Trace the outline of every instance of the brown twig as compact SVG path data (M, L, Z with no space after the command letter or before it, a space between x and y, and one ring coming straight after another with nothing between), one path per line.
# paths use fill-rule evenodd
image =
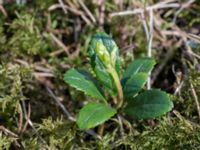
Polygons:
M67 10L65 6L64 7L64 2L62 0L58 0L65 14L67 14Z
M29 102L28 107L28 114L25 115L26 121L23 128L21 132L21 134L23 134L27 128L27 127L29 123L31 112L31 107Z
M63 48L67 55L69 56L70 55L69 50L69 48L65 46L65 44L57 38L54 34L50 33L50 35L55 42L62 48Z
M77 15L81 15L82 13L82 12L73 8L66 5L61 6L60 4L53 4L55 5L51 5L48 9L48 11L52 11L59 8L63 8L63 6L66 10L67 9L73 13Z
M194 0L188 0L185 4L181 6L181 7L175 14L173 20L174 25L175 24L177 17L181 12L183 10L185 10L183 9L189 6L194 2L196 1Z
M3 6L3 2L5 1L1 0L0 1L0 10L5 17L9 16L8 15L6 11Z
M32 74L36 77L55 77L54 74L50 73L40 72L35 72Z
M67 109L65 107L55 95L52 90L48 87L46 85L46 90L47 90L49 94L62 110L69 120L73 122L76 120L75 118L71 116L71 115Z
M37 130L34 126L31 120L30 121L30 116L29 118L26 110L25 102L23 100L22 102L22 106L26 120L27 120L29 125L33 130L35 133L36 135L37 133L37 135L41 141L43 143L47 144L47 143L39 134ZM24 94L22 93L21 93L22 95Z
M196 92L192 83L190 83L190 86L192 91L192 95L194 99L196 105L199 118L199 122L200 120L200 106L197 94L196 93Z
M0 130L7 134L8 134L16 138L18 138L18 135L8 129L3 126L0 126Z
M88 25L91 25L91 21L86 17L82 11L75 9L75 7L70 7L66 5L61 6L60 4L55 4L51 6L47 9L50 11L52 11L58 8L66 8L67 9L76 15L80 16Z
M170 4L161 2L156 4L155 4L151 6L146 7L145 9L143 8L138 8L133 10L129 10L125 11L117 12L111 14L111 17L119 16L132 15L144 13L146 11L161 9L166 8L176 8L180 7L180 4L176 3L168 3Z
M19 117L18 128L17 132L20 133L21 133L22 128L23 124L23 112L21 106L21 104L19 107L20 111L19 109L20 113L19 111Z
M124 136L124 129L122 121L122 117L119 115L117 115L118 121L120 128L120 132L121 136Z
M148 46L148 50L147 48L148 51L147 57L148 55L148 57L152 57L152 47L153 41L154 27L154 15L153 10L150 10L150 13L149 17L150 15L149 24L149 35ZM151 89L151 72L149 72L148 76L147 85L147 89Z
M95 18L90 11L86 6L82 0L78 0L78 2L79 2L81 6L88 15L93 22L94 23L96 23L96 19Z

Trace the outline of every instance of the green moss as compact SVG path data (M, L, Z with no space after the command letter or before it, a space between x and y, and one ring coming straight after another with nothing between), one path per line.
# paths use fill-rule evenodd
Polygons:
M48 46L45 42L44 38L40 31L39 26L36 26L36 22L37 20L33 15L27 14L17 14L17 18L14 20L10 26L10 32L14 33L13 34L12 37L7 41L9 41L8 46L10 50L18 55L24 55L28 54L32 55L41 54L39 55L44 54L47 49L46 49Z
M0 149L5 150L9 150L11 147L12 142L16 140L17 139L7 136L3 135L0 131Z

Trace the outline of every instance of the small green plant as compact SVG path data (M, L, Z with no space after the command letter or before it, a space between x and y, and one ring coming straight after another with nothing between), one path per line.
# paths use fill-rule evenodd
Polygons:
M88 53L89 53L90 61L95 79L92 75L85 71L77 69L71 69L66 72L64 76L64 79L66 83L92 97L96 100L100 100L95 102L86 104L80 111L77 120L78 127L82 130L86 130L94 127L103 123L108 120L118 112L123 112L129 116L136 119L152 119L160 116L171 110L173 108L173 104L166 93L157 89L145 90L143 88L147 80L149 72L154 68L155 62L152 58L143 58L135 60L128 65L121 78L121 72L119 50L116 44L112 38L105 33L99 32L94 35L90 41Z

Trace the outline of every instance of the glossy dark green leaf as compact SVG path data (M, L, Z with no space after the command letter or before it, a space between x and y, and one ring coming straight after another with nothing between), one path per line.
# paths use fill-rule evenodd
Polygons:
M128 101L128 104L124 110L126 114L136 119L153 119L157 117L161 116L168 112L173 108L173 104L170 100L168 96L165 92L159 90L153 89L152 90L148 90L140 94L130 101Z
M78 127L82 130L86 130L97 126L98 125L99 125L110 119L110 118L116 114L116 110L110 107L103 104L89 103L80 110L79 115L77 121Z
M110 74L107 70L108 65L109 66L112 66L116 70L119 75L120 71L120 63L119 50L116 44L112 38L108 35L107 34L102 32L99 32L92 36L89 46L89 51L88 51L90 58L92 67L98 79L107 91L111 94L116 94L116 90L115 86L113 82L112 76Z
M100 91L100 90L97 84L90 74L82 70L71 69L65 73L64 77L64 81L70 85L78 90L79 90L85 93L85 94L97 99L106 100Z
M127 80L127 81L123 88L124 96L127 99L132 97L136 95L143 87L147 80L148 76L148 74L146 73L138 73L133 75Z
M137 73L149 73L153 68L156 63L154 59L150 58L139 58L141 59L137 59L133 61L133 62L129 64L123 75L122 84L124 85L127 80L133 75Z

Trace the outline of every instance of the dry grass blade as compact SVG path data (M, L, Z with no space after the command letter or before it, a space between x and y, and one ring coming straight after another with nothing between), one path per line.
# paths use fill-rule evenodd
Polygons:
M96 19L95 18L87 7L82 0L78 0L78 1L88 15L93 22L94 23L96 23Z
M195 1L191 0L191 2L187 3L189 2L183 3L177 3L172 0L173 1L165 1L155 4L151 6L146 7L145 9L141 8L139 8L132 10L123 11L119 12L111 13L111 17L119 16L132 15L144 13L146 11L156 10L161 9L176 8L179 8L181 5L183 9L184 8L191 6L189 5L191 4ZM175 3L172 3L173 2Z
M200 121L200 106L199 102L198 97L194 88L193 84L191 82L190 86L192 91L192 95L194 99L196 105L199 118L199 123Z
M19 109L19 117L18 130L18 131L16 132L21 133L23 124L23 112L20 104Z
M62 48L63 48L67 55L69 56L70 55L68 47L66 47L64 43L57 38L54 34L50 33L50 35L55 42Z
M65 107L55 95L52 90L48 87L46 85L46 90L47 90L49 94L54 100L62 110L69 120L73 122L76 120L75 118L71 116L69 112Z
M25 132L29 123L30 118L31 114L31 107L29 102L28 107L28 114L25 114L26 121L22 130L21 133L22 134Z
M4 132L6 134L8 134L12 136L17 138L19 136L8 129L3 126L0 126L0 130Z
M52 11L58 8L63 8L63 7L76 15L81 16L82 19L89 25L91 25L91 21L85 16L83 12L77 9L73 6L74 7L70 7L66 5L61 6L60 4L55 4L51 6L48 8L48 11Z
M64 7L64 2L61 0L59 0L59 2L65 14L67 14L67 10L65 6Z
M151 10L150 13L149 28L149 36L148 40L149 38L148 43L148 54L147 55L148 57L152 57L152 47L153 39L154 25L154 17L153 10ZM147 84L147 89L150 89L151 87L151 73L149 73Z
M166 3L160 2L162 3L158 3L151 6L146 7L145 9L143 8L139 8L132 10L123 11L119 12L111 13L111 17L119 16L132 15L144 13L146 11L156 10L160 9L173 8L179 8L180 6L180 4L176 3L164 4Z

